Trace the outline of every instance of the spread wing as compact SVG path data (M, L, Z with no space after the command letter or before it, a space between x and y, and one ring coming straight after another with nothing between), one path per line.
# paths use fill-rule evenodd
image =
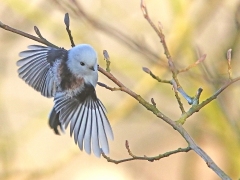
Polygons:
M77 95L71 98L67 97L64 92L56 93L54 102L55 102L54 108L59 117L59 121L62 127L66 128L70 122L70 135L74 134L74 139L76 144L78 144L79 148L83 151L83 145L86 152L90 154L92 150L97 157L100 157L102 150L105 154L109 153L108 137L113 140L113 133L107 117L105 107L97 97L95 91L94 87L91 85L85 85L84 89ZM49 120L51 122L51 115Z
M55 48L37 45L32 45L27 47L30 49L25 51L20 52L19 56L23 58L18 61L17 62L17 66L19 66L18 73L20 78L21 78L29 85L46 97L53 97L56 91L56 88L53 69L54 63L58 60L62 60L67 59L67 51L63 49L59 48Z

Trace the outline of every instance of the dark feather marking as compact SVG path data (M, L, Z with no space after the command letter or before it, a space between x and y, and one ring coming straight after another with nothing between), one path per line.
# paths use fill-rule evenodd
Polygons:
M53 48L49 50L47 56L47 62L50 63L51 67L52 66L54 62L58 59L63 59L61 60L66 61L67 59L68 51L63 48L58 49L54 48Z
M61 125L59 119L59 113L56 113L55 109L53 109L50 115L49 120L49 124L50 128L54 130L55 134L59 135L60 134L58 130L58 126L60 126Z
M87 120L83 121L83 117L87 112L86 108L87 107L83 106L83 110L81 118L82 121L81 122L78 135L78 145L81 150L83 149L83 141L85 133L86 125L87 125L87 121L85 121ZM82 139L79 139L80 133L82 135ZM85 123L82 123L83 122ZM80 131L81 130L83 131Z
M97 108L95 103L93 103L94 108L93 106L94 110L95 108L95 121L94 119L96 126L96 131L97 131L96 133L98 145L99 148L99 136L100 138L99 132L98 121L97 116L98 118L97 113Z
M82 78L78 78L72 74L68 67L66 62L64 61L62 61L59 67L59 72L61 80L60 86L62 90L66 90L78 88L83 82L83 79Z
M26 81L30 83L28 84L32 84L35 88L35 83L33 82L35 82L37 78L39 78L38 74L41 72L43 72L43 70L38 70L40 69L44 69L44 68L46 65L43 61L43 63L38 63L40 64L32 68L33 69L26 73L27 77L26 76Z
M85 107L87 110L87 115L86 119L90 121L86 121L84 132L84 137L83 135L84 139L83 137L84 141L84 147L86 148L85 146L89 144L90 144L90 151L91 153L91 130L92 122L90 118L88 117L90 116L89 111L91 111L89 99L87 102L87 107ZM89 141L86 142L86 135L90 135L89 137ZM85 131L89 128L87 127L91 128L87 131ZM89 134L86 133L90 132L89 133ZM90 100L91 102L91 99ZM90 143L89 142L90 140Z
M100 119L98 120L100 120L103 127L103 131L106 137L106 131L104 125L104 118L102 114L103 113L104 113L105 119L106 117L106 116L104 112L102 110L102 109L98 102L96 103L97 105L96 106L98 107L96 107L99 113Z
M61 118L65 119L64 120L65 128L67 128L70 121L74 113L72 112L73 110L76 106L76 105L77 104L73 103L68 106L66 108L62 114L61 113Z
M91 111L90 113L91 115L91 121L90 134L90 141L92 141L92 130L93 126L92 128L93 124L93 109L92 111L93 108L92 103L93 105L93 102L91 98L90 101L90 107L89 111ZM90 143L91 145L91 142Z
M78 130L77 131L77 136L79 133L82 122L82 116L81 118L77 118L77 120L74 122L70 122L75 124L73 126L73 132L74 130L78 119L80 122L78 123L80 123L79 126ZM85 111L84 104L82 104L78 113L78 116L76 117L79 117L80 114L84 114ZM71 131L71 135L72 137L72 133ZM76 140L75 143L77 143ZM77 137L76 138L77 140Z
M19 60L18 62L17 60L17 65L20 66L21 66L21 68L26 66L26 65L35 61L38 61L40 59L46 58L47 54L48 53L39 53L37 54L33 54L35 55L28 56ZM29 61L22 66L20 64L26 61L27 61Z
M76 96L76 99L80 102L84 102L86 99L87 98L90 96L93 101L97 101L98 100L96 94L95 88L90 84L85 83L84 86L83 90Z
M76 126L77 122L78 121L81 109L81 107L76 113L77 108L78 110L78 105L74 110L74 112L71 118L76 115L76 118L74 119L72 119L70 127L70 136L72 136L72 134ZM77 112L77 116L76 114Z
M32 65L34 67L38 65L40 63L42 63L42 59L46 56L40 56L36 58L34 59L33 59L22 66L18 69L19 74L25 73L29 72L32 68Z
M89 111L88 104L89 106L88 102L85 107L86 113L86 119L88 119L88 109ZM87 127L88 122L86 121L84 129L83 139L84 139Z
M86 123L82 124L81 123L80 129L83 128L82 131L82 138L80 142L79 140L79 136L81 133L81 131L78 135L78 145L81 150L83 149L83 144L85 143L83 143L86 130L87 126L87 121L85 120L84 122ZM86 115L86 118L84 119L88 119L88 108L86 102L83 104L86 104L84 108L83 116Z

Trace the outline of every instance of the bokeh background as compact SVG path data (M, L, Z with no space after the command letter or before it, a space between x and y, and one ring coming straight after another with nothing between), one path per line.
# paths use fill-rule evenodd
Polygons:
M65 135L56 136L48 126L48 115L53 105L53 100L45 98L28 86L18 77L16 63L20 51L25 50L28 45L37 43L30 40L0 29L0 179L9 180L39 180L46 179L53 180L78 179L131 180L136 179L140 180L147 179L212 180L219 179L217 175L210 170L201 158L193 152L177 154L156 162L134 161L116 165L108 162L103 158L97 158L80 151L69 136L69 130ZM163 49L158 38L143 16L140 9L140 0L93 0L85 1L51 0L47 1L41 0L0 0L0 21L25 32L35 34L33 28L34 24L39 28L43 36L56 45L69 49L70 45L63 21L64 13L69 12L71 20L71 28L76 44L87 43L95 47L98 52L100 66L105 67L102 52L105 48L110 54L112 73L128 87L147 100L154 98L159 109L165 114L175 120L179 118L181 114L171 86L158 83L142 71L141 67L147 67L163 79L171 79L171 74L167 67L167 62L163 53ZM228 80L226 54L229 48L233 48L232 61L232 69L233 77L240 76L240 2L236 0L146 0L149 13L154 23L161 22L171 54L176 64L177 68L182 69L195 62L201 54L208 54L205 62L190 70L179 75L180 82L185 90L191 97L200 86L204 89L200 101L210 96ZM129 157L124 145L125 140L129 140L130 148L134 154L152 156L182 147L187 147L186 143L178 133L165 123L147 111L139 104L129 96L119 91L112 92L97 86L98 95L105 105L108 111L108 115L114 131L115 140L110 142L110 157L114 159L120 159ZM238 81L221 94L218 98L199 112L190 117L184 126L200 147L204 149L221 168L234 179L240 178L240 85ZM112 82L100 74L99 81L114 87ZM186 109L191 107L181 98Z

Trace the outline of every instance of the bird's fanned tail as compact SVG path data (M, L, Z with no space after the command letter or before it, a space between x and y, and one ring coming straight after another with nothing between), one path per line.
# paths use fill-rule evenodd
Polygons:
M109 149L108 138L113 140L113 133L107 117L105 108L99 99L90 93L84 98L75 97L71 98L66 98L66 95L63 93L57 93L55 97L55 104L54 108L56 113L59 114L59 121L62 127L66 128L70 122L70 134L74 136L74 140L81 150L85 149L85 150L89 155L92 151L99 158L103 150L104 154L109 154ZM50 116L49 122L56 122L56 120L50 119L58 116Z

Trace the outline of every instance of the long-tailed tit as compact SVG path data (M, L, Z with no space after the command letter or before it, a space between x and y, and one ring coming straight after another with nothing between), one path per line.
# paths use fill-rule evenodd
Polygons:
M37 45L32 45L28 47L30 49L20 53L20 57L23 57L16 63L19 67L18 72L20 77L29 85L46 97L54 97L54 106L49 117L49 124L56 134L59 134L58 127L61 127L62 131L64 131L70 122L70 135L74 134L74 138L75 142L82 151L84 145L85 151L90 154L92 150L94 154L99 157L102 151L107 155L109 152L108 138L113 139L113 133L107 117L105 108L101 101L96 96L95 88L98 78L97 55L94 49L90 45L84 44L80 44L67 51L62 48L55 48Z

